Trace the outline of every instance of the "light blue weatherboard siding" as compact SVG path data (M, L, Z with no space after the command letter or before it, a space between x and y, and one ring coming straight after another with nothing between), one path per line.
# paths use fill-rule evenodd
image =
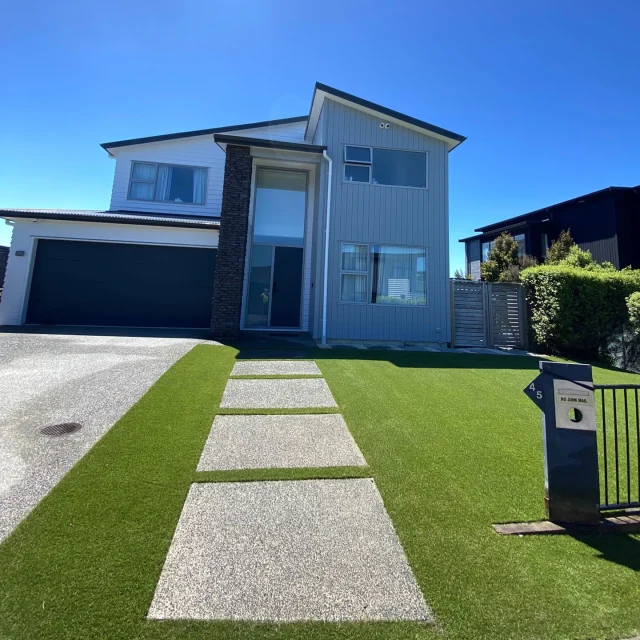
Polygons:
M372 116L337 102L326 99L319 128L323 141L333 162L333 181L328 293L328 339L448 342L450 338L448 223L448 153L446 143L393 123L389 129L381 129L379 125L385 119ZM427 307L343 303L339 303L340 269L340 247L342 242L415 246L427 247ZM428 152L428 189L416 189L343 182L344 144ZM319 337L321 330L321 316L318 307L322 275L322 256L319 251L316 260L316 301L314 319L314 335ZM324 178L321 182L320 212L316 228L320 247L323 242L326 184Z

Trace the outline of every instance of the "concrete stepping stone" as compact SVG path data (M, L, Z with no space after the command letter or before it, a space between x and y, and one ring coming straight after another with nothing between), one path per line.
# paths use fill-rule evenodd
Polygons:
M325 380L309 378L310 379L229 379L225 388L220 406L224 408L315 408L338 407Z
M319 467L340 466L365 466L366 462L349 431L343 417L338 414L317 415L222 415L216 416L197 468L198 471L267 468Z
M252 376L271 375L322 375L315 362L311 361L279 360L277 361L246 361L236 362L231 373L232 376L239 376L248 375Z
M288 622L303 621L430 620L431 615L414 577L373 480L364 479L193 484L190 489L147 616L153 619L233 620Z

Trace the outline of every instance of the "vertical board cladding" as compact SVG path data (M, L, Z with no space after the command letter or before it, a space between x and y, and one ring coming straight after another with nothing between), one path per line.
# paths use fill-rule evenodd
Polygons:
M4 246L0 246L0 291L3 287L8 259L9 253L9 247Z
M584 250L590 251L597 262L609 261L617 268L621 267L618 249L618 235L616 225L616 212L614 196L609 193L599 197L561 207L554 212L553 221L556 237L562 230L570 229L573 240Z
M221 223L214 286L212 321L211 327L215 337L232 339L239 337L241 315L245 259L249 218L249 211L251 191L252 159L249 147L228 145L224 174L224 183L221 213Z
M640 269L640 252L637 247L638 241L640 237L640 188L634 191L630 191L616 195L616 219L618 246L620 265L621 268L630 266L635 269Z
M392 123L388 129L379 128L382 119L328 99L324 103L324 142L333 161L332 207L329 267L327 337L336 340L381 340L408 342L450 342L450 307L448 221L448 148L445 142ZM427 306L404 306L340 302L340 249L343 242L424 247L427 253ZM427 189L420 189L344 182L344 146L348 144L427 152Z

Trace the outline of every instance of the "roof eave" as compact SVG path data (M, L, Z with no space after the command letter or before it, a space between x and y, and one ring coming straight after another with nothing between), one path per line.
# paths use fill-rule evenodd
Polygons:
M450 152L468 138L461 135L401 113L326 85L316 82L313 93L309 115L305 132L305 140L313 139L324 100L327 96L339 102L347 103L361 109L392 120L403 126L408 125L422 131L427 134L447 142Z
M238 136L222 134L214 134L214 140L222 150L226 152L226 147L230 144L240 146L272 149L276 150L291 151L301 153L322 154L327 148L326 146L305 144L275 140L271 140L255 138L250 138Z
M493 232L504 227L511 226L522 221L524 223L535 216L545 214L552 214L558 208L580 202L582 200L588 200L603 196L607 193L621 192L633 190L635 187L627 187L611 186L599 190L564 201L535 210L475 229L475 231L484 234Z
M262 128L272 126L278 126L305 121L309 118L306 115L287 118L235 125L167 134L115 141L111 142L100 143L100 146L111 155L109 149L164 141L185 138L209 135L226 132L237 131L248 129Z
M214 230L218 230L220 225L209 220L209 223L199 222L192 220L176 221L175 219L167 220L132 218L113 216L100 216L84 214L80 212L71 214L67 213L43 212L23 210L0 210L0 217L6 220L19 219L47 220L85 222L108 224L125 224L130 225L153 226L188 228L196 228Z

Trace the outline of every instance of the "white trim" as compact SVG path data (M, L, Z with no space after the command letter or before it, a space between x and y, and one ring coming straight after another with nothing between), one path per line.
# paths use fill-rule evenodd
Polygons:
M327 194L326 207L324 261L323 288L322 326L321 345L327 345L327 310L328 290L329 250L330 228L331 208L332 186L332 166L333 162L331 158L325 150L322 155L328 164L327 185Z

